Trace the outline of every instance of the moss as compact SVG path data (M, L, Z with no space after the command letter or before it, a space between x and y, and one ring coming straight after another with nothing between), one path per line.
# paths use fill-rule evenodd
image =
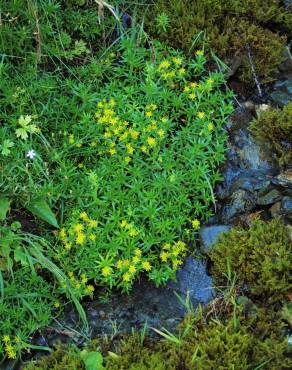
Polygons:
M273 311L259 308L252 304L246 313L244 305L238 305L226 307L228 313L232 312L232 315L227 314L225 318L215 319L215 315L209 318L199 310L187 315L180 325L176 334L178 339L177 343L167 340L154 341L146 337L142 343L138 334L130 335L114 345L110 352L103 350L104 356L103 367L108 370L187 370L196 369L200 370L219 369L253 369L262 364L267 364L260 368L269 370L287 369L291 368L291 358L287 357L287 339L284 334L281 316L281 311ZM49 356L41 359L35 364L27 366L25 370L40 370L51 369L55 370L68 369L85 369L80 359L79 353L76 347L68 347L60 346Z
M270 150L274 153L276 158L281 166L291 165L292 159L292 146L291 142L292 132L292 102L291 102L282 108L284 109L271 109L260 114L258 118L251 123L250 130L256 138L269 146Z
M271 24L280 24L284 32L289 36L290 13L281 6L280 0L228 0L223 2L219 0L210 0L198 1L178 0L170 2L166 0L157 0L146 15L148 32L173 46L181 48L187 53L192 49L195 35L202 31L206 31L206 36L202 44L213 49L217 55L228 63L236 59L241 62L240 79L254 85L247 50L247 44L250 50L255 70L262 83L267 83L273 80L275 71L281 62L283 49L286 39L269 29ZM169 17L169 25L164 31L157 23L152 22L161 12Z
M234 228L224 235L221 236L209 255L213 263L212 273L218 286L225 286L230 283L227 277L230 270L235 273L238 285L243 288L247 286L248 290L252 295L259 296L270 301L275 301L284 297L292 286L289 282L292 265L291 262L291 242L288 231L285 225L278 220L274 220L266 223L257 219L249 230L245 230L239 227Z
M80 356L78 348L72 345L68 345L60 344L55 349L50 355L41 357L37 362L32 362L28 364L25 368L27 370L42 370L46 369L55 370L81 370L85 369L84 364Z

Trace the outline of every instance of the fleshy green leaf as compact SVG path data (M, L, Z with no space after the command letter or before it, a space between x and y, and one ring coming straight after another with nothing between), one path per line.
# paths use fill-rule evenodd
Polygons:
M80 354L85 366L85 369L88 370L103 370L105 369L102 364L103 362L103 358L101 353L96 351L94 352L89 352L85 350L83 350Z
M46 199L40 198L34 198L26 207L30 212L39 218L46 222L55 227L59 227L58 224L57 220L54 214L49 206L45 200Z
M5 220L6 216L7 213L10 207L10 202L8 198L4 197L0 197L0 219L1 221Z

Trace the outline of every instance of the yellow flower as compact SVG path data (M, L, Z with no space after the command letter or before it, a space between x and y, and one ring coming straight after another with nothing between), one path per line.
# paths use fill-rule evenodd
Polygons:
M136 268L134 266L130 266L129 268L129 272L132 274L134 274L136 272Z
M131 161L132 158L128 156L126 156L124 160L127 164Z
M102 102L98 102L97 106L98 108L102 108L103 107L103 103Z
M134 237L138 235L138 231L132 228L129 230L129 235L132 237Z
M140 257L139 256L135 256L132 258L132 262L135 264L139 263L140 259Z
M120 227L125 228L128 224L129 223L125 220L122 220L120 224Z
M85 238L86 240L86 236L85 234L80 232L79 234L78 232L76 239L76 243L80 245L84 244Z
M180 75L184 75L185 73L185 68L180 68L179 71L178 71Z
M188 93L190 91L190 87L186 86L184 88L184 92Z
M148 262L150 261L144 261L142 264L143 269L146 271L150 271L151 269L152 268L150 263Z
M123 261L121 260L120 259L117 263L117 265L116 265L118 269L122 269L123 265Z
M129 266L130 262L128 259L125 259L123 262L123 266L125 267Z
M142 251L138 248L136 248L135 251L135 255L139 257L141 257L142 253Z
M78 168L82 169L84 166L84 164L83 163L79 163L78 166Z
M90 219L88 222L89 227L93 228L97 227L97 223L98 224L96 220Z
M106 277L112 274L112 268L108 266L106 266L102 268L102 275Z
M143 153L146 153L147 151L147 147L144 145L142 145L141 148L140 148Z
M72 246L72 244L68 242L67 244L66 242L64 246L66 250L70 250Z
M168 120L168 118L166 117L162 117L161 121L164 123L166 123Z
M208 83L206 84L212 85L214 82L214 80L210 78L209 79L208 78L206 82Z
M86 212L81 212L79 217L84 221L88 221L89 219L89 218Z
M160 257L163 262L167 262L168 256L169 258L169 253L167 252L162 252L160 256Z
M182 59L178 57L175 57L172 59L173 61L176 65L181 65L182 63Z
M197 230L200 226L200 221L198 219L194 219L192 222L192 225L195 230Z
M117 153L117 152L115 148L111 148L109 151L110 155L113 155Z
M172 262L173 264L173 268L175 269L184 262L181 261L181 260L174 259Z
M161 139L162 138L163 138L165 134L165 131L163 129L159 129L157 132Z
M149 136L147 139L147 143L152 147L155 147L156 145L156 139L153 137Z
M59 308L60 307L60 303L58 302L57 301L54 305L55 308Z
M96 240L96 235L92 233L89 235L89 239L92 241Z
M154 114L150 111L148 111L145 113L146 117L150 117Z
M83 225L79 223L80 224L76 224L74 227L74 231L78 233L83 231L84 227Z
M18 343L16 344L21 343L21 338L20 337L16 335L15 338L15 343Z
M16 352L13 346L9 346L9 349L7 345L7 347L5 347L6 352L8 356L8 359L15 359L16 357Z
M214 125L211 123L209 123L208 126L208 130L210 131L214 130Z
M88 279L85 274L81 274L81 279L82 283L86 283L88 280Z
M133 146L129 143L126 144L127 152L127 153L131 155L132 153L133 155L134 150Z
M133 139L137 139L139 135L139 132L134 130L132 130L131 129L130 134Z
M71 134L70 136L69 134L69 143L72 144L75 142L74 137L75 136Z
M69 273L68 271L68 275L71 279L74 275L72 271L71 270Z
M189 97L192 101L193 100L196 98L196 94L195 93L191 93L190 95L189 93Z
M197 50L196 53L197 56L201 56L205 54L204 53L202 50Z
M198 87L198 83L194 82L191 82L190 85L193 89L194 88Z
M61 239L65 239L66 237L66 232L64 228L62 228L59 233L59 235Z
M128 282L131 280L131 276L127 271L124 275L123 273L123 281Z
M86 286L85 290L85 294L88 294L89 295L93 293L95 289L93 285L90 284Z
M166 60L165 60L163 61L162 61L158 67L159 70L164 69L166 69L170 67L170 63Z
M201 119L203 119L205 116L205 112L198 112L197 116Z
M9 341L10 343L10 336L8 335L4 335L3 338L2 337L4 343L7 344Z
M171 246L169 243L167 243L163 245L163 249L168 250L172 247Z

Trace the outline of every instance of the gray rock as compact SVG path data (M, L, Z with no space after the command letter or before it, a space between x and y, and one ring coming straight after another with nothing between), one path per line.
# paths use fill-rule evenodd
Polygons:
M280 200L281 198L281 193L276 189L272 189L267 193L258 197L257 202L258 205L267 205L272 204Z
M205 254L206 253L207 253L216 242L218 239L219 235L230 230L231 226L232 225L213 225L211 226L204 226L200 228L199 235L201 243L201 248Z
M281 215L292 217L292 197L286 196L285 195L282 199L281 203L280 212Z
M289 103L292 99L292 74L290 74L283 80L278 81L273 85L274 90L270 95L270 96L274 103L275 103L280 106L283 106Z
M237 190L237 191L233 193L230 199L227 203L223 208L221 216L222 221L228 223L237 216L243 213L250 211L254 208L256 204L256 200L255 196L248 192L243 190Z
M292 189L292 169L290 169L286 171L281 173L272 179L272 183L276 185L279 185L289 189L289 188Z
M183 297L186 297L189 293L189 297L193 305L196 306L200 303L207 304L214 296L214 292L212 286L212 278L207 274L206 269L206 265L205 261L195 259L190 256L186 258L183 268L178 271L177 276L177 282L169 284L175 291Z

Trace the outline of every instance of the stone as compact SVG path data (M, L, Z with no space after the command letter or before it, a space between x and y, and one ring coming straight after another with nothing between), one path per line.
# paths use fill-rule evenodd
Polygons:
M207 253L212 247L216 242L221 234L230 230L231 226L232 225L213 225L211 226L204 226L200 228L199 232L199 236L201 244L201 248L204 253Z
M273 184L283 186L283 187L292 189L292 169L289 169L283 172L282 172L278 175L272 179Z
M202 260L195 259L191 256L188 256L185 260L183 267L177 273L177 281L169 283L169 286L177 292L184 300L188 295L191 302L194 307L201 303L206 304L211 301L214 296L214 291L212 285L212 279L207 273L206 262Z
M246 191L240 189L234 192L231 197L227 203L223 208L221 216L223 222L229 223L229 222L237 216L243 213L251 211L255 206L256 204L256 199L254 195Z
M269 205L274 203L280 200L281 198L281 193L276 189L272 189L267 193L258 197L257 202L258 205Z
M292 216L292 197L286 196L285 195L282 199L280 209L280 214L286 216Z
M270 99L271 98L273 102L282 107L287 104L292 100L292 74L288 75L287 75L285 79L277 81L273 86L274 90L270 95Z
M273 205L269 210L270 212L272 217L274 218L278 217L280 213L281 204L280 200L279 202L277 202L274 204Z

